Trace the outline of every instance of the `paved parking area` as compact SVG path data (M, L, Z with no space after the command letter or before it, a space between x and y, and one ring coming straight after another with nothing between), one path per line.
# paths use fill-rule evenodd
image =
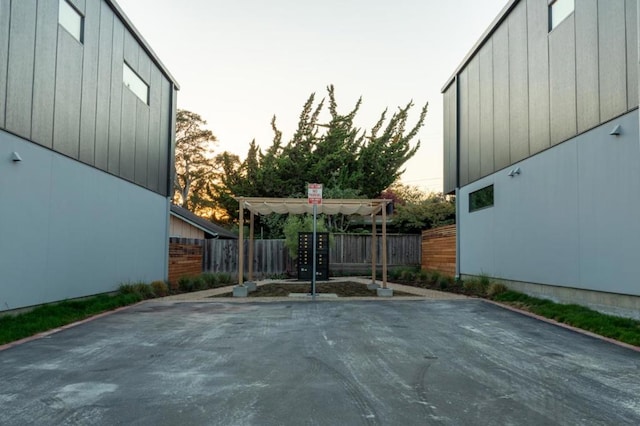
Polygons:
M353 301L306 303L261 303L152 301L0 352L0 425L114 425L426 425L640 425L640 357L639 353L526 317L475 299L426 301Z

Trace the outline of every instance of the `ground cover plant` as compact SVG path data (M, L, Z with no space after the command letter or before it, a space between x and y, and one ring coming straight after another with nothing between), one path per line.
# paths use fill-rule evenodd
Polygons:
M86 298L42 305L30 311L17 314L0 314L0 345L14 341L69 324L116 308L133 304L143 300L175 294L221 287L234 284L233 278L228 274L217 274L205 273L198 276L180 278L175 285L170 285L162 281L155 281L150 284L142 282L121 284L116 294L104 294Z
M480 297L485 298L526 311L566 324L632 345L640 346L640 321L604 314L580 305L556 303L552 301L533 297L517 292L509 290L505 285L492 281L489 277L485 276L456 280L452 277L441 274L435 271L426 271L415 268L399 268L389 271L389 277L391 281L423 288L459 293L474 297Z

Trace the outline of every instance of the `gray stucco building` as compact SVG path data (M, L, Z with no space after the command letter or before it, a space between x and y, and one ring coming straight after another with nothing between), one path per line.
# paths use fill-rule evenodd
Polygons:
M604 310L640 316L640 221L640 151L638 113L638 0L510 0L443 88L444 102L444 192L458 195L458 271L462 276L485 274L505 280L510 286L528 293L588 305Z
M0 311L115 290L120 283L141 280L148 281L167 278L169 204L173 159L177 83L113 0L0 0Z

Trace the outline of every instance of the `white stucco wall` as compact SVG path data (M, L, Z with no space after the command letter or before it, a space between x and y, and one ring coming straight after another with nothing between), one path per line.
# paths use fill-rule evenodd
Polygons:
M167 278L168 202L165 197L26 141L4 132L0 131L0 311L116 290L120 283L139 280L148 281ZM24 161L13 163L10 158L12 151L18 152Z
M639 269L640 265L640 159L638 111L636 110L597 128L460 189L459 194L460 273L473 275L484 274L510 280L627 294L640 295ZM494 183L494 207L468 213L469 193ZM623 130L620 136L608 135L618 123ZM520 166L521 174L510 178L507 172Z

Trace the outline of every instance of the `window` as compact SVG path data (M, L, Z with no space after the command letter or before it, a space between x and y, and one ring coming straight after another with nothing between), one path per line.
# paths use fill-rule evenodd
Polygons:
M553 30L553 29L572 13L574 12L575 6L575 0L549 0L549 31Z
M492 207L494 203L494 187L495 186L491 185L473 192L469 194L469 212L471 212L485 208Z
M83 42L84 18L67 0L60 0L59 5L59 24L68 32L81 43Z
M125 62L123 65L123 81L124 85L130 89L136 96L146 104L150 103L149 102L149 86L128 66Z

